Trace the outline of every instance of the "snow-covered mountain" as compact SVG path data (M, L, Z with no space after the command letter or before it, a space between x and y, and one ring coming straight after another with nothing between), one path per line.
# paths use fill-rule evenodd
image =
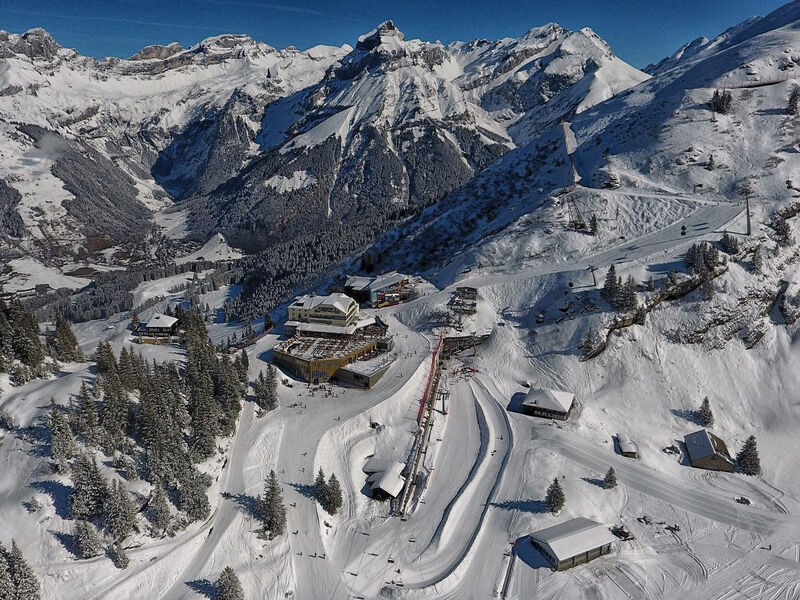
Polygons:
M135 237L143 240L163 212L182 202L189 226L173 228L173 235L187 235L203 243L212 233L223 232L236 245L252 251L328 228L331 224L357 219L379 231L391 216L435 202L460 187L508 151L550 125L647 78L624 63L588 28L574 33L553 24L534 29L521 38L449 44L407 40L391 22L384 23L349 46L278 50L242 35L217 35L185 50L180 45L149 46L128 59L92 59L62 47L43 29L19 35L0 32L0 106L5 150L0 158L0 178L21 196L15 207L25 226L21 236L3 238L18 252L48 257L58 241L58 255L85 254L126 243L132 231L115 228L119 216L139 225ZM118 214L103 226L86 226L80 206ZM96 158L72 168L75 153L58 154L64 144ZM113 171L115 182L99 192L92 182ZM37 137L26 134L21 124L43 128ZM91 204L75 196L93 189Z

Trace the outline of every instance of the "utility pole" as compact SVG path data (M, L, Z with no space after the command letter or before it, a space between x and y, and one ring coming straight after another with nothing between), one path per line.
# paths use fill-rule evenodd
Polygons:
M598 268L594 266L589 266L588 269L591 273L593 278L593 286L597 288L597 284L595 272Z
M751 219L749 201L749 196L750 195L746 196L746 212L747 228L746 235L750 236L751 234Z

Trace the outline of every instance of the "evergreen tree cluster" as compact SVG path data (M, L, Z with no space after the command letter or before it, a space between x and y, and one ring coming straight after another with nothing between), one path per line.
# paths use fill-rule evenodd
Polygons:
M343 499L341 487L335 474L331 474L326 482L324 471L320 468L314 482L314 487L315 497L325 511L332 515L336 514L343 504Z
M729 114L732 110L732 105L733 97L731 91L726 90L721 91L717 89L713 94L710 102L710 106L713 112L721 114Z
M47 339L48 348L52 356L57 360L61 362L82 362L84 358L70 324L65 317L59 314L55 319L55 325L53 333Z
M739 250L739 243L737 238L726 232L725 232L722 237L720 241L720 246L724 252L730 255L734 255L738 254Z
M14 385L21 385L33 378L44 375L42 366L45 356L45 349L41 342L39 335L39 325L35 315L18 300L14 300L7 304L0 299L0 372L10 372Z
M703 276L707 279L717 266L720 259L719 252L716 247L707 242L699 242L691 245L687 251L684 258L684 263L691 273Z
M272 410L276 408L278 404L277 385L277 370L273 364L268 364L266 376L263 371L260 371L258 377L253 384L256 404L266 410Z
M612 263L607 272L605 282L601 292L603 297L616 309L625 312L636 310L639 305L639 301L636 289L636 284L631 275L624 282L621 276L617 276L616 271L616 267Z
M16 541L12 539L12 545L9 551L0 542L0 600L40 600L41 596L40 584L34 572L25 559Z
M789 246L793 245L795 240L788 222L785 217L779 214L775 214L772 219L770 225L775 232L775 236L780 246Z

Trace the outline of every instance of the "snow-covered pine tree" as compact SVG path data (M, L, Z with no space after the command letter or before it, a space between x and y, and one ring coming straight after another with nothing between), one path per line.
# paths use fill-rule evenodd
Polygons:
M99 344L97 349L95 358L97 365L97 372L104 375L109 375L112 373L116 373L118 368L117 361L110 343L106 341Z
M184 476L179 487L179 508L188 515L191 520L203 520L207 518L210 513L210 506L206 491L206 486L201 475L196 470L192 469L189 473Z
M613 305L617 304L619 293L619 287L618 278L616 272L616 268L614 264L612 264L607 271L604 286L602 289L601 294L606 301Z
M328 504L328 489L325 475L321 467L320 468L314 482L314 491L315 497L319 503L323 508Z
M64 472L67 468L68 461L73 457L75 450L75 444L73 436L67 420L51 397L51 407L49 420L49 424L51 431L51 438L50 445L52 458L60 472Z
M25 560L16 540L12 539L12 546L10 551L6 556L11 580L14 587L14 600L40 600L40 584L34 572Z
M199 377L199 381L190 389L190 398L193 409L191 413L192 453L195 460L202 461L213 455L216 447L216 437L219 432L219 407L213 395L214 389L210 374L206 372Z
M707 162L706 169L709 171L713 171L715 166L713 154L710 154Z
M93 524L84 520L78 520L75 525L73 538L79 557L85 559L91 558L102 554L102 542L98 533Z
M703 400L700 407L696 412L696 419L699 424L705 427L712 427L714 424L714 419L710 404L709 398L706 396Z
M124 540L134 528L136 521L136 507L127 490L121 485L119 481L113 480L111 487L106 503L105 510L106 516L105 523L106 531L114 540L119 541Z
M737 238L726 232L725 232L722 237L720 241L720 245L723 251L730 255L734 255L738 254L739 250L739 243Z
M168 501L162 485L156 482L155 493L151 509L151 515L150 519L152 524L154 533L159 534L165 532L171 521L171 513Z
M758 453L755 436L751 435L745 442L736 458L740 469L743 474L754 476L760 474L760 459Z
M603 480L603 485L605 489L612 489L617 486L617 482L615 470L612 465L607 472Z
M753 256L751 264L751 272L758 274L762 272L764 268L764 259L762 245L758 244L754 250Z
M99 420L97 410L94 399L90 395L86 383L82 381L78 404L79 412L79 418L78 422L80 434L84 436L88 444L95 446L99 443L100 438L98 429L99 425Z
M635 310L638 306L638 296L636 290L636 284L632 276L629 275L619 292L619 297L617 307L621 310L628 312Z
M124 548L120 542L115 542L109 546L108 553L114 565L119 569L126 569L129 564L129 559Z
M14 600L15 594L5 550L0 543L0 600Z
M324 509L332 515L336 514L343 504L343 500L341 487L336 476L332 473L329 478L327 485L327 505Z
M243 589L237 576L230 566L226 566L221 573L214 585L214 600L244 600L245 598Z
M65 319L63 315L57 314L55 322L55 330L54 334L48 341L51 347L51 351L53 355L58 361L65 362L78 362L83 360L83 356L69 322Z
M120 377L116 374L112 374L105 386L105 393L103 404L102 426L104 431L109 453L112 453L119 448L128 432L130 406L128 396L124 389Z
M239 355L239 359L237 367L239 378L242 384L246 385L249 380L249 359L246 350L242 349L241 353Z
M72 471L73 487L69 500L71 516L75 519L87 519L102 515L105 501L108 496L108 488L107 483L99 469L93 456L86 453L79 453L76 458Z
M284 533L286 525L286 511L283 502L280 484L274 470L271 470L267 480L265 494L270 508L269 520L265 525L270 532L272 537L278 536Z
M590 231L594 236L598 235L599 229L599 225L597 217L594 213L591 217L590 222Z
M545 502L551 513L555 514L561 511L565 505L566 499L564 492L557 478L556 477L546 491Z
M589 327L582 343L583 353L584 359L592 355L602 343L602 338L595 327Z

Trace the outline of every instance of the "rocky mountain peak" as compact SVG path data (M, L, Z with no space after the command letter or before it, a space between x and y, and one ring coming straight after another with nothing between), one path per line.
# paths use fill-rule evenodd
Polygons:
M46 30L39 28L34 28L20 35L0 30L0 58L10 58L16 55L23 55L33 60L42 60L49 61L56 57L61 47Z
M387 20L368 33L359 37L357 43L356 50L369 51L385 43L400 42L404 41L404 35L394 24L391 20Z

